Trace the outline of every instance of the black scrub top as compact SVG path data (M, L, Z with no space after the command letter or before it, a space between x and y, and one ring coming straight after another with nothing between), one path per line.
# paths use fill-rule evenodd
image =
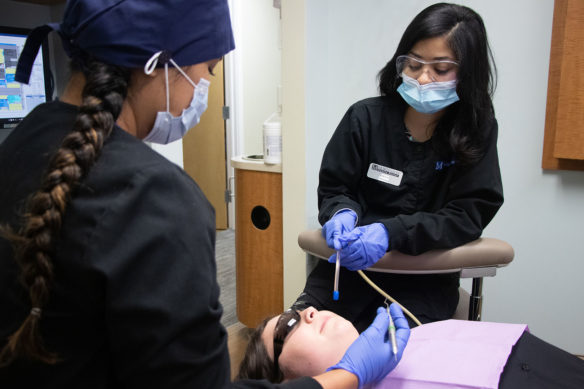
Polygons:
M497 123L495 119L484 125L486 133L482 158L473 164L461 164L454 155L437 147L433 138L425 142L410 141L404 122L406 103L397 95L371 98L354 103L345 114L325 149L320 170L318 191L319 221L323 225L338 211L345 208L353 209L358 217L358 225L366 225L377 222L383 223L389 232L389 249L412 255L416 255L432 249L452 248L477 239L503 203L503 192L497 152ZM449 318L454 312L458 298L458 274L448 275L412 276L367 273L382 285L390 295L404 299L401 303L422 317L421 321L433 321ZM355 272L341 272L339 290L346 300L336 303L331 299L334 270L324 261L320 261L308 280L304 293L298 300L314 304L321 309L330 309L350 319L359 328L358 319L363 309L375 311L374 306L383 301Z
M0 370L0 388L214 388L232 385L240 387L274 387L266 382L229 383L229 360L226 331L220 323L222 311L216 279L214 210L198 186L186 173L140 141L116 126L105 144L100 157L76 190L65 214L54 257L54 280L48 305L42 310L41 331L47 349L57 353L61 361L53 366L20 360ZM18 226L19 214L28 195L40 186L40 180L49 158L72 127L77 113L77 107L60 102L51 102L37 107L0 146L0 222ZM0 238L0 347L5 345L7 336L17 329L31 309L27 292L17 281L18 271L9 242ZM320 387L313 379L304 379L290 387Z

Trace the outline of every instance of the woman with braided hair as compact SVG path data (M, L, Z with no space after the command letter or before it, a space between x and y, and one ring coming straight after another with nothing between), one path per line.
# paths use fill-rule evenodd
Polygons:
M230 384L226 331L220 323L221 314L214 256L215 212L196 183L182 170L141 142L169 143L180 138L198 122L207 105L207 94L213 67L234 45L226 0L69 0L62 23L42 26L32 31L20 56L16 74L17 81L27 83L38 48L49 32L57 30L72 64L72 74L63 94L57 100L37 106L0 145L0 362L0 388L215 388L231 385L237 387L355 388L373 382L391 370L386 361L395 361L387 337L388 315L382 309L369 329L353 343L339 363L313 379L306 377L280 385L248 380Z
M16 333L10 337L0 356L3 363L20 355L32 354L43 362L54 363L57 359L55 355L46 351L40 339L38 322L43 308L47 303L54 274L51 257L55 249L54 242L60 234L69 200L83 177L87 176L102 150L105 140L110 136L126 95L130 73L125 69L88 59L85 71L80 70L80 64L73 64L74 77L71 85L61 101L46 105L25 120L17 133L26 132L21 128L40 127L25 138L15 137L2 146L2 156L3 168L10 169L13 173L3 170L2 179L17 179L24 188L41 181L41 187L32 194L27 202L20 229L16 231L11 227L20 221L4 212L10 210L3 206L3 221L12 222L2 227L5 237L14 245L16 262L20 266L22 282L27 287L32 306L31 311ZM39 139L57 150L48 162L46 173L40 177L41 169L31 170L20 157L14 158L11 151L38 143ZM58 124L60 132L64 132L64 139L58 144L60 138L52 129L37 125L39 120L53 114L57 105L74 120L72 130L67 133L67 127L62 123L47 121L49 125ZM75 99L69 93L81 81L82 76L86 80L78 113L72 104L64 107L63 103ZM14 203L21 190L5 191L9 203ZM25 172L20 170L17 163L31 173L28 180L19 174ZM38 156L34 164L44 163L45 156ZM54 139L43 139L40 131Z

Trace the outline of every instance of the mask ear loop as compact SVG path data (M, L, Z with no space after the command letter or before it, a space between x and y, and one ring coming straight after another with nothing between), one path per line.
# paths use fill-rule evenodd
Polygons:
M147 62L144 67L144 73L149 76L155 69L158 63L159 58L165 51L159 51L152 56ZM166 104L167 112L169 112L169 93L168 70L168 61L164 63L165 73L165 84L166 100ZM177 65L173 60L169 58L175 67ZM180 68L179 70L184 74ZM192 83L190 79L188 80Z
M169 90L168 71L168 63L166 63L164 64L165 72L165 82L166 100L166 104L167 112L170 112L169 107Z
M176 63L172 58L169 58L169 60L174 67L185 77L194 88L198 87L197 86L194 82Z

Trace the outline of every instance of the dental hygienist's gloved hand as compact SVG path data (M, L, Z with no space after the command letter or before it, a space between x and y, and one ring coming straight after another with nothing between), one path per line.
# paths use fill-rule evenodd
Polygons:
M341 250L341 245L338 239L341 235L354 229L357 219L356 213L353 210L347 209L338 212L327 222L323 225L322 232L323 236L326 240L328 247L338 250Z
M361 270L365 269L373 265L387 252L389 244L389 236L386 227L380 223L374 223L369 225L358 227L347 233L341 235L338 239L342 248L340 251L340 261L341 265L352 271ZM330 263L335 261L335 255L328 259Z
M395 365L401 360L402 355L405 348L409 339L410 333L410 328L407 320L400 306L393 302L390 306L390 313L394 322L394 325L396 329L396 340L398 353L397 354Z
M373 322L351 345L339 363L326 370L339 369L344 369L356 375L359 381L359 389L365 385L377 382L383 378L393 370L400 360L409 338L410 330L407 321L397 303L390 306L390 311L396 327L396 341L398 349L397 358L394 357L388 332L389 320L386 309L380 307L377 310L377 316Z

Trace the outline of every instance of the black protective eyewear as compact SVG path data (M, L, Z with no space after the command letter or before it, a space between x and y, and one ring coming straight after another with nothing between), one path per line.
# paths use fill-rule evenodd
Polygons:
M283 348L283 346L285 339L292 330L297 326L300 321L300 315L297 311L292 309L288 309L280 315L278 320L274 329L273 345L274 353L274 367L276 372L279 372L279 367L278 360Z

